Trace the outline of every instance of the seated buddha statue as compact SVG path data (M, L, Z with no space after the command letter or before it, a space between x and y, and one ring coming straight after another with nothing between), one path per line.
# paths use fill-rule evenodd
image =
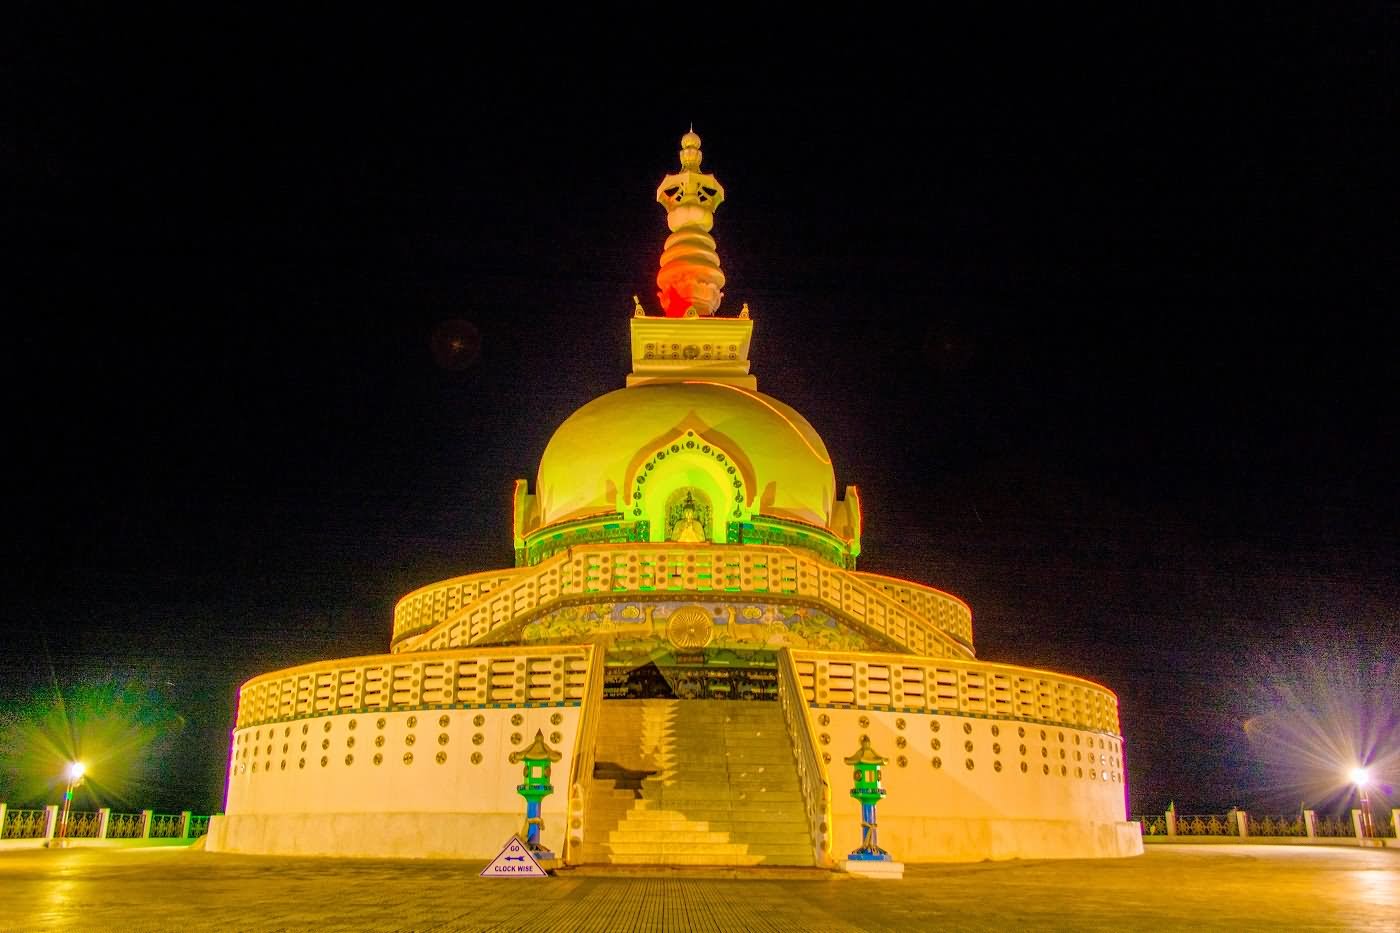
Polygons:
M688 494L682 508L681 518L677 519L672 528L669 540L680 542L702 542L707 540L702 523L698 520L696 506L691 495Z

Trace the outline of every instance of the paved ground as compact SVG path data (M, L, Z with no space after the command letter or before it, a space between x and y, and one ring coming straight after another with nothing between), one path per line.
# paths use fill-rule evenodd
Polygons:
M1400 930L1400 850L1231 846L1153 846L1142 858L1098 861L1028 861L911 867L902 882L876 882L844 878L768 878L638 877L571 874L544 880L484 880L477 877L481 864L229 856L170 849L0 851L0 930L299 931L733 930L738 931L1111 930Z

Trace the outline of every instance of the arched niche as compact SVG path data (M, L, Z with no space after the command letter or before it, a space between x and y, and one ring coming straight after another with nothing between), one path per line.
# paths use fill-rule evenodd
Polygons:
M703 498L711 511L708 532L711 542L725 543L729 522L748 520L751 516L751 497L741 471L726 451L692 431L687 431L658 447L639 466L628 482L622 512L631 521L647 520L650 524L650 541L661 542L668 539L672 522L670 512L689 489L698 502Z

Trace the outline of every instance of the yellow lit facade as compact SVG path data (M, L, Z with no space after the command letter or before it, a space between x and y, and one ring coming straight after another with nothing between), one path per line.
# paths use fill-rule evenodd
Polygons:
M671 228L657 281L663 315L649 316L638 302L630 320L633 367L624 387L585 404L559 427L544 451L535 484L517 480L513 500L515 565L430 584L403 597L395 609L389 654L324 662L262 675L242 686L230 762L227 812L211 824L207 846L221 851L486 858L523 825L517 766L509 761L539 733L560 756L542 811L544 845L567 863L835 865L860 843L859 805L849 796L851 773L841 762L868 739L885 764L880 843L903 862L1134 855L1142 850L1136 824L1126 822L1123 753L1115 695L1080 678L977 660L968 605L930 586L858 571L862 518L857 488L838 490L829 452L811 424L791 407L758 391L749 356L755 323L747 308L721 315L724 278L710 229L724 189L700 168L699 136L682 138L682 170L657 191Z

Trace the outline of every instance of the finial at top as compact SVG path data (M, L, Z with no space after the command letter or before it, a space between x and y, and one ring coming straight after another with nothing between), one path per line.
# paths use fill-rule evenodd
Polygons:
M724 200L724 189L715 177L701 172L701 139L692 128L681 137L680 172L666 176L658 188L656 198L668 211L668 226L672 232L665 245L657 278L658 295L667 317L683 317L692 306L699 316L712 316L720 305L725 278L721 270L715 242L709 233L713 225L713 213Z
M681 139L680 160L683 168L693 171L698 171L702 159L701 144L701 137L691 129Z

